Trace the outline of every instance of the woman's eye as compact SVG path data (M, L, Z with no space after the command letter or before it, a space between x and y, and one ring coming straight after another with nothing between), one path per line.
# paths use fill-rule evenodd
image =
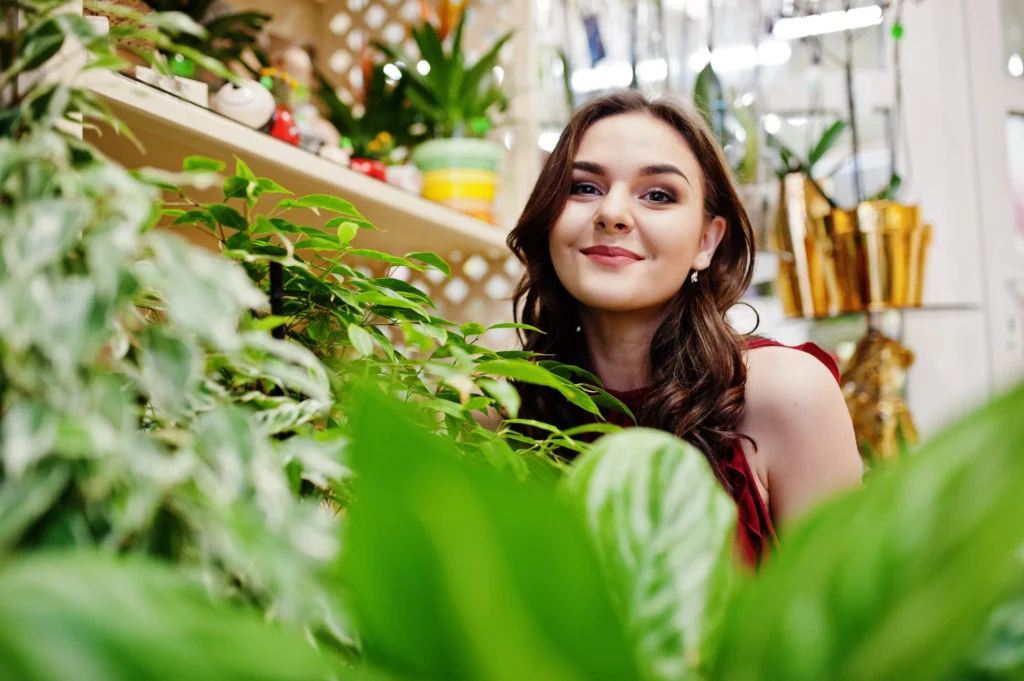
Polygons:
M656 189L649 191L646 195L649 200L656 203L670 203L675 201L675 197L666 191Z
M579 182L571 184L570 194L575 194L594 195L598 193L597 187L590 183Z

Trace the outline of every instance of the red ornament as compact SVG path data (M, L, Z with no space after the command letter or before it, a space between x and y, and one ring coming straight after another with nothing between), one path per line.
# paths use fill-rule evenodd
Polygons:
M350 163L350 168L355 171L376 179L382 181L386 181L386 168L385 164L378 160L367 159L363 158L353 158Z
M279 105L276 109L269 133L271 136L293 145L299 145L301 138L297 125L290 111L286 108Z

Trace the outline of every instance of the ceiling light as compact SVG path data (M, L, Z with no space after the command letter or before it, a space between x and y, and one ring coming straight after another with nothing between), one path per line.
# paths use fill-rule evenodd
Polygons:
M763 117L763 126L766 132L770 134L777 134L781 129L781 120L776 114L768 114Z
M812 36L845 31L877 25L883 22L883 12L881 6L873 5L842 11L836 11L797 17L782 18L776 22L772 32L775 37L781 40L794 40Z
M692 55L688 61L689 68L695 72L701 71L710 62L714 70L719 73L733 72L748 69L752 69L756 66L779 66L788 62L792 55L792 48L787 43L775 40L765 40L756 48L752 45L740 45L717 48L711 54L706 46L699 49Z
M539 135L538 141L538 145L544 152L552 152L555 148L560 138L560 132L552 132L544 132Z
M1015 77L1019 77L1024 75L1024 60L1021 55L1014 53L1009 59L1007 67L1010 74Z

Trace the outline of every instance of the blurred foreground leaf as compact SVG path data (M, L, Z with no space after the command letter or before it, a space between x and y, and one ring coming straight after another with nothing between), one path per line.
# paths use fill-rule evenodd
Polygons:
M637 679L636 665L610 601L598 562L582 524L551 490L527 482L521 483L465 459L460 460L444 439L416 429L391 401L365 388L354 397L352 450L359 479L358 500L352 511L345 566L369 661L385 672L415 678L529 681L566 681L590 679Z
M212 604L200 586L155 563L121 560L80 553L35 556L6 565L0 572L0 678L27 681L181 681L302 681L328 678L329 666L301 636L268 626L259 615Z
M776 679L789 681L945 679L983 630L991 610L1019 572L1016 554L1024 539L1024 388L1019 388L941 434L888 476L877 476L867 488L826 505L784 538L782 548L752 584L741 590L728 611L714 679L741 681Z

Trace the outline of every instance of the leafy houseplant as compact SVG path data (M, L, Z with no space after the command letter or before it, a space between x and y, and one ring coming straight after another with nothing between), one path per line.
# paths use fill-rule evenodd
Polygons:
M425 295L393 276L371 278L353 267L357 258L375 258L396 267L448 269L428 252L393 256L351 246L368 224L349 202L322 195L297 196L239 162L227 179L219 162L190 157L181 173L127 172L55 124L111 121L94 94L38 82L18 93L17 120L0 139L0 384L0 677L30 681L164 679L218 680L353 679L902 679L954 681L1020 679L1020 590L1024 468L1024 390L1018 389L948 431L868 486L809 515L784 536L785 546L756 577L738 572L729 559L732 507L700 453L669 435L640 430L612 434L589 447L572 439L578 432L618 430L603 424L553 434L540 443L513 434L511 418L494 433L477 427L472 412L496 406L513 417L519 397L504 378L550 385L586 410L612 406L598 386L575 386L562 368L519 353L493 353L476 343L485 328L438 319ZM52 22L58 3L17 1L25 19L0 79L47 61L38 39L56 28L105 54L110 47L74 19ZM163 216L219 235L223 257L199 250L155 227ZM224 202L197 205L188 187L222 184ZM300 224L310 209L336 215L325 229ZM569 468L549 455L558 446L583 455ZM162 205L157 187L180 197ZM987 616L1002 596L1011 596L990 621Z
M418 119L416 113L407 105L406 98L407 81L389 82L384 65L367 64L364 75L364 87L358 102L363 110L359 114L337 96L330 84L320 76L319 96L327 110L329 121L343 137L342 144L347 146L353 160L367 160L386 165L390 163L396 150L410 148L419 138L411 132Z
M412 160L424 173L424 196L488 221L493 221L493 202L496 194L497 171L505 150L500 144L482 139L495 123L496 114L506 112L508 100L495 73L501 50L512 37L512 32L502 35L489 50L472 65L467 63L462 47L467 12L463 8L448 50L444 46L445 38L429 20L411 31L422 59L418 62L403 54L399 48L378 43L376 45L400 70L409 102L427 124L429 135L435 138L416 147Z

